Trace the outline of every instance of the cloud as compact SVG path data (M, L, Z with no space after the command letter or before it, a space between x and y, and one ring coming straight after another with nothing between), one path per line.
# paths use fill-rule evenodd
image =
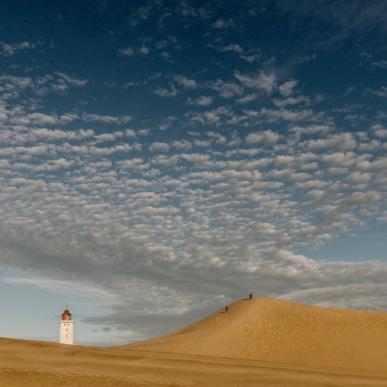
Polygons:
M234 52L240 54L244 53L244 51L242 47L238 44L232 43L228 45L220 48L219 50L223 52Z
M8 43L0 42L0 52L2 56L12 56L18 52L23 50L35 48L36 44L31 42L25 41L21 41L23 42L15 43Z
M283 298L297 300L306 303L313 303L321 306L332 307L350 307L360 309L364 309L367 304L367 309L378 310L385 310L385 305L382 299L387 290L386 285L384 284L378 284L368 283L366 284L335 285L312 289L299 290L283 295Z
M207 87L217 92L220 97L225 98L232 98L236 96L241 96L243 93L243 88L239 85L233 82L224 81L220 79L215 80L217 81L211 81L206 84Z
M307 144L308 147L312 149L333 148L348 149L352 149L356 147L357 143L355 139L352 134L348 133L344 133L340 134L333 134L327 137L314 140L310 140Z
M371 65L378 68L385 69L387 68L387 60L382 60L378 61L375 61L371 63Z
M168 88L166 88L160 87L153 90L152 93L160 97L175 97L179 92L174 85L172 85Z
M246 143L249 144L255 144L263 142L272 143L276 143L279 139L280 138L279 134L271 130L265 130L265 131L249 133L246 137Z
M255 93L251 93L253 94L248 94L242 97L237 99L236 102L240 104L247 104L257 99L258 97L259 96Z
M125 124L129 123L132 119L132 117L128 115L118 116L104 115L85 113L78 118L86 122L96 122L112 124Z
M150 2L144 6L137 7L133 11L130 16L130 22L132 26L138 25L137 24L141 21L149 20L148 19L154 10L157 4Z
M291 80L284 83L279 86L279 90L280 94L284 97L288 97L293 94L294 90L298 83L299 82L295 80Z
M329 29L330 35L323 46L331 46L335 44L341 43L351 36L355 36L363 38L376 31L380 34L384 34L387 30L386 25L387 18L386 17L387 5L383 2L375 1L363 2L359 0L352 1L350 10L346 3L339 0L332 0L325 2L319 2L317 6L308 0L303 0L296 3L293 1L282 1L278 3L279 8L294 15L300 15L308 19L312 23L316 21L322 20L329 23L335 27L332 35L332 29Z
M80 88L86 86L89 80L76 78L60 72L54 72L56 73L33 77L21 77L4 74L0 76L0 89L3 91L2 100L10 100L18 98L21 94L28 91L37 96L44 96L51 93L62 94L67 94L71 88Z
M374 131L374 135L379 138L387 138L387 128L384 127L380 124L375 124L370 128Z
M322 134L330 132L332 130L331 126L324 124L311 124L313 125L303 126L293 126L288 130L291 132L296 134L300 136L303 135L311 135Z
M108 293L97 287L92 285L88 287L86 282L75 284L74 282L59 280L57 279L53 280L48 278L44 279L40 277L21 277L9 276L7 277L3 277L0 281L6 284L28 286L33 286L40 289L47 290L50 292L58 294L63 294L63 292L70 294L74 297L84 296L93 297L97 295L100 297L105 297L111 302L111 300Z
M81 87L85 86L88 82L88 80L84 79L78 79L70 76L64 73L58 72L55 73L61 78L66 81L66 83L72 86L77 87Z
M219 19L212 23L212 27L219 30L234 28L235 28L235 22L230 18L226 19Z
M387 86L383 86L378 89L376 90L371 90L370 92L375 95L380 97L385 98L387 97Z
M169 52L165 51L162 51L160 54L160 56L163 60L171 62L173 62L172 57L172 56Z
M380 193L374 191L370 191L365 193L363 192L353 192L350 197L346 199L346 203L352 205L357 205L362 204L379 201L382 197Z
M128 47L119 49L118 51L120 55L125 56L126 56L130 57L134 55L134 53L133 49L129 46Z
M148 136L150 133L150 129L148 128L145 128L138 130L137 133L139 136Z
M263 71L261 71L257 74L243 74L238 71L234 71L234 76L246 87L255 89L262 90L269 94L273 94L272 93L276 87L277 81L276 77L274 73L266 73Z
M281 99L273 99L273 102L276 107L283 108L290 106L305 105L309 105L311 100L307 97L300 95L299 96L293 97L288 97Z
M188 89L195 89L197 88L197 84L195 80L187 78L187 77L180 75L174 75L173 78L176 83L181 86Z
M147 46L143 45L139 48L139 53L143 55L148 55L150 52L149 48Z
M248 118L262 121L272 123L270 122L284 121L289 122L312 121L321 121L321 115L315 114L312 110L308 109L294 109L292 110L284 108L276 109L270 109L265 107L258 110L245 109L244 112Z
M168 152L170 148L170 146L168 144L159 142L155 142L150 145L150 149L153 151L164 152Z
M52 125L58 123L58 117L56 116L50 115L43 113L35 112L28 115L28 118L33 124L38 125Z
M261 59L261 55L258 53L252 53L248 55L240 55L240 58L244 60L249 63L257 62Z
M189 150L193 147L192 146L191 142L184 140L175 140L172 144L172 146L179 149Z
M188 100L188 104L192 105L203 106L207 107L213 103L214 98L210 96L200 96L194 99L189 98Z

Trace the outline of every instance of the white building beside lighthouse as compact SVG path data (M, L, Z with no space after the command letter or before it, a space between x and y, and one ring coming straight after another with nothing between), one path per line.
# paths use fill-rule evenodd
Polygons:
M63 344L74 345L73 321L71 318L71 314L68 308L67 307L61 315L61 319L59 322L59 344Z

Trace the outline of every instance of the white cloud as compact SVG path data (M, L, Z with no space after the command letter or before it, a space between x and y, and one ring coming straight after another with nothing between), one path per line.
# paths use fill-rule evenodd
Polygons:
M119 49L118 51L120 55L124 56L128 56L129 57L134 55L134 51L129 45L128 47Z
M269 143L276 143L279 139L280 138L279 134L271 130L264 130L266 131L255 132L249 133L246 137L246 143L249 144L255 144L264 142Z
M235 28L235 24L233 20L234 19L228 18L230 19L219 19L212 23L212 27L216 29L224 29Z
M172 85L168 88L165 88L161 87L154 89L152 93L160 97L173 97L180 93L178 91L174 85Z
M307 97L300 95L299 96L293 97L288 97L280 99L273 99L273 102L275 106L281 108L289 106L302 105L306 105L310 104L310 99Z
M375 136L379 138L387 138L387 128L380 124L374 124L373 126L372 124L371 130L373 130Z
M261 71L257 74L243 74L238 71L234 71L234 76L245 86L249 88L257 89L262 90L269 94L270 96L276 87L277 83L277 79L275 73L268 73Z
M160 152L168 152L170 148L170 146L166 143L159 142L155 142L150 145L150 150Z
M81 119L86 122L98 122L110 124L125 124L129 123L132 119L132 117L128 115L118 116L104 115L85 113L80 116Z
M250 63L257 62L261 59L261 55L257 53L251 53L253 54L245 55L240 55L240 58Z
M352 205L356 205L369 203L376 202L382 199L382 197L380 193L375 191L369 191L365 193L363 192L356 192L352 193L350 197L346 199L346 203Z
M251 102L257 99L258 97L259 96L255 93L251 93L253 94L248 94L242 97L237 99L236 102L242 104L246 104Z
M279 86L279 90L280 94L284 97L288 97L293 94L295 88L298 84L298 81L294 80L291 80L284 83Z
M385 98L387 97L387 86L384 86L380 87L381 88L375 90L371 90L371 93L375 95L380 97Z
M143 55L148 55L150 52L149 48L147 46L143 45L139 48L139 53Z
M197 84L195 80L187 78L187 77L180 75L174 75L173 78L176 83L185 88L191 89L195 89L197 88Z
M188 150L192 148L192 145L190 141L182 140L175 140L172 144L172 146L178 149L181 149Z
M213 97L209 96L200 96L194 99L189 98L188 101L188 103L192 105L203 106L208 106L212 104L213 102Z
M235 44L230 44L226 46L220 48L220 51L227 52L234 52L240 54L244 53L244 51L242 47L238 44L233 43Z
M303 134L307 135L311 135L322 134L330 132L332 130L331 126L324 124L311 124L313 125L303 126L292 126L289 130L289 131L298 135L303 135Z
M207 87L217 92L218 92L219 96L223 98L231 98L237 96L239 96L243 94L243 88L239 85L235 83L225 81L218 79L216 81L212 81L207 83Z
M58 117L51 115L46 114L37 112L35 112L28 115L28 120L29 118L30 122L36 125L53 125L57 123L58 121Z
M0 42L0 53L4 56L13 56L16 52L21 51L27 49L31 49L36 47L36 44L31 42L25 41L21 41L23 42L15 43L8 43Z
M342 149L351 149L355 148L357 144L356 140L352 134L347 132L348 133L337 134L333 134L325 138L315 140L311 140L307 142L307 146L311 149L337 148Z
M125 129L124 131L126 136L129 137L136 137L136 133L135 130L131 129Z
M137 134L140 136L148 136L150 133L150 129L148 128L145 128L138 130Z
M78 79L70 76L64 73L58 72L56 72L57 75L63 79L69 84L75 87L81 87L85 86L88 82L88 80L84 79Z
M3 92L2 99L9 100L17 98L22 93L28 90L38 96L43 96L52 93L65 94L72 88L84 87L89 81L85 79L79 79L60 72L54 72L56 73L35 77L36 78L26 77L20 77L8 75L0 75L0 88Z

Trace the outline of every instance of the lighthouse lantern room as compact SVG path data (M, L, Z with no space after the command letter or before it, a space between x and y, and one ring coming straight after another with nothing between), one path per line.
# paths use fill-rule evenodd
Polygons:
M59 322L59 343L72 345L74 344L73 323L69 309L68 310L68 306L61 315L61 319Z

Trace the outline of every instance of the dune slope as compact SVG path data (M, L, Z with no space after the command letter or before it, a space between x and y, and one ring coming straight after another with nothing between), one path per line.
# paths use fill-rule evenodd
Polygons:
M272 362L333 368L343 368L359 370L387 370L387 313L335 308L324 308L271 298L253 298L253 300L241 300L230 305L228 312L223 309L197 322L170 334L143 342L129 345L128 348L150 351L252 359Z
M84 387L198 387L320 387L379 387L387 385L387 371L362 372L346 370L338 372L333 370L314 369L309 367L295 366L250 360L193 355L151 352L121 348L104 348L72 346L66 346L50 343L0 338L0 387L55 387L59 386Z

